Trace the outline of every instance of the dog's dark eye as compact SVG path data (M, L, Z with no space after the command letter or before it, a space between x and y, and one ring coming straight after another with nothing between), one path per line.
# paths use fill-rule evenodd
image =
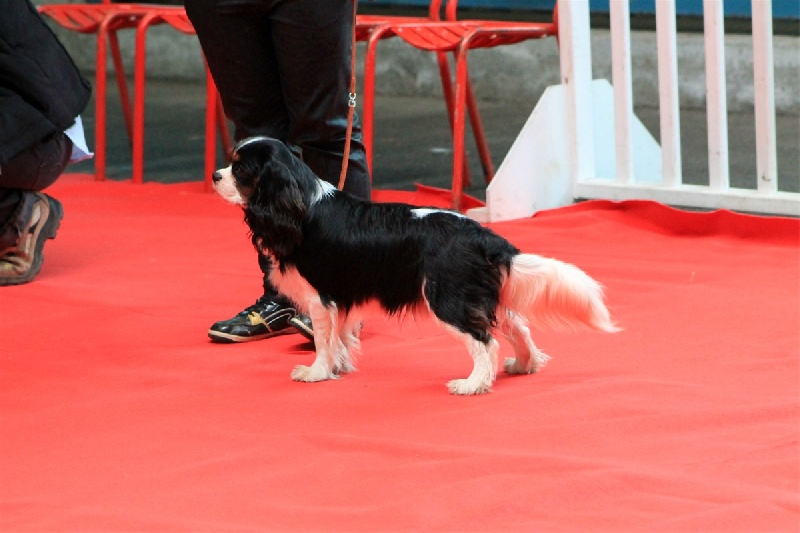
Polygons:
M232 163L231 171L234 178L239 186L244 187L254 187L258 174L252 166L240 161Z

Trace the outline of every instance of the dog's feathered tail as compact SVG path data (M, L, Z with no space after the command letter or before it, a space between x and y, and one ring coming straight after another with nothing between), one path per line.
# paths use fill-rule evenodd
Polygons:
M532 254L519 254L513 258L509 274L503 285L501 295L501 303L509 310L528 319L533 326L539 329L546 328L554 329L577 328L582 326L609 333L621 330L612 321L604 300L603 289L601 285L576 266L556 260Z

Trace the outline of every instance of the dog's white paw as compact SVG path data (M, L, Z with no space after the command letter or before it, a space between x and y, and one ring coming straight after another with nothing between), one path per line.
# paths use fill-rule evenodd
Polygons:
M509 374L530 374L538 372L540 370L546 365L550 358L549 356L538 350L533 353L526 363L522 363L515 358L506 358L503 365L504 371Z
M354 372L355 368L351 361L347 360L348 361L339 361L335 364L334 369L334 373L338 375L339 374L344 374Z
M506 358L503 365L504 371L509 374L528 374L536 372L536 369L527 365L519 365L516 358Z
M298 365L291 371L291 377L294 381L307 382L317 382L336 378L336 376L325 368L314 365L310 366Z
M531 358L533 362L532 372L537 372L543 368L547 364L551 357L538 349L533 351Z
M448 382L447 386L451 394L458 395L469 395L484 394L490 391L491 387L482 383L475 384L468 379L456 379Z

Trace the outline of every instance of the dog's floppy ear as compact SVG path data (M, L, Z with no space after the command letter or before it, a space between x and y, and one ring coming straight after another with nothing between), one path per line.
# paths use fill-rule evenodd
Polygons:
M240 157L262 157L259 167L259 176L245 210L245 220L252 232L252 242L259 251L268 250L278 259L289 255L302 240L302 220L307 210L304 200L304 195L293 169L297 166L293 160L294 156L282 142L273 140L240 154Z

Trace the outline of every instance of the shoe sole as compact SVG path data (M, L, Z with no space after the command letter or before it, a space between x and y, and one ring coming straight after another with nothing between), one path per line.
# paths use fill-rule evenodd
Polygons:
M258 335L248 336L239 336L211 330L208 331L208 335L212 342L216 343L225 344L241 343L246 342L261 340L278 336L298 333L299 332L291 328L286 328L281 330Z
M287 322L298 330L297 331L307 339L312 342L314 341L313 329L307 327L307 325L301 320L295 317L291 318Z
M0 286L18 285L30 282L40 271L43 261L43 252L44 244L46 240L55 238L63 217L63 206L59 201L49 196L45 196L48 202L48 215L44 225L40 231L35 236L36 242L34 252L34 258L28 271L24 274L18 277L10 278L4 280L0 280Z

